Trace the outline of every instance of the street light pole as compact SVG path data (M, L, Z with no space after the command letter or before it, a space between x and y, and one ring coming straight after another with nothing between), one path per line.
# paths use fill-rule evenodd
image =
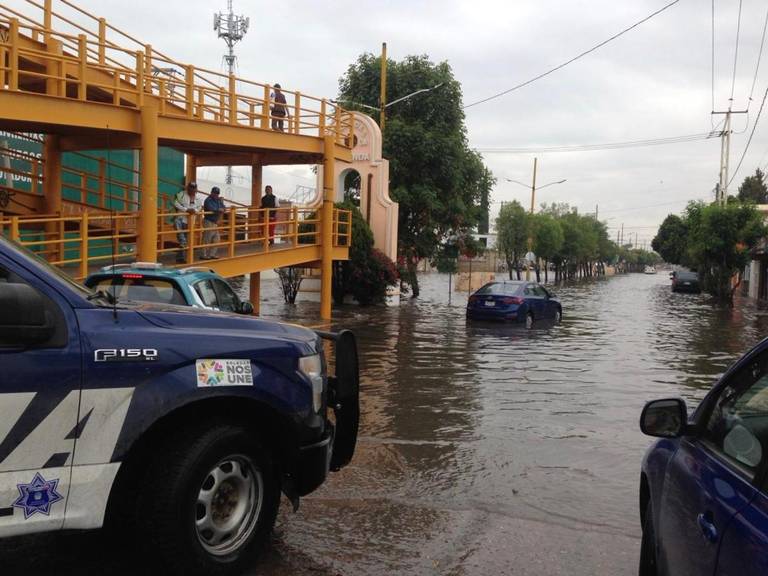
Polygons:
M533 222L532 217L534 213L537 169L537 158L535 157L534 159L532 184L531 189L531 201L530 212L531 218L529 222L528 251L531 254L533 247ZM530 281L530 262L526 269L526 281Z
M386 96L387 74L387 47L386 42L382 43L381 64L380 93L380 129L383 134L385 128L386 114Z

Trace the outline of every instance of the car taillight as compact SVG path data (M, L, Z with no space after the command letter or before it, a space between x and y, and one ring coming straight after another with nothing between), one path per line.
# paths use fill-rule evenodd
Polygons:
M478 298L479 297L472 295L474 296L470 296L469 301L470 304L473 304L477 302Z
M139 279L143 278L143 274L127 273L126 274L122 274L122 278L131 279Z
M502 299L502 302L507 305L514 304L521 305L524 301L522 298L518 297L506 297Z

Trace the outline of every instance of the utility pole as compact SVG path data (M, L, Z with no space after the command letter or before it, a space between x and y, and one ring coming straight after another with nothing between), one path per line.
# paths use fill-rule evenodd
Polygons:
M383 134L385 128L386 114L386 98L387 76L387 44L382 42L381 62L380 85L380 129Z
M532 217L534 213L537 169L537 157L534 158L533 175L531 190L531 199L530 212L531 218L529 224L529 232L527 245L528 253L532 253L533 245L533 222ZM530 268L531 262L529 262L526 268L526 281L530 281Z
M624 223L622 223L621 226L621 235L620 246L623 246L624 234Z
M598 220L599 206L600 205L596 204L595 219L597 222Z
M232 0L228 0L228 12L214 14L214 30L218 32L218 37L224 39L229 51L223 57L227 66L228 74L232 76L236 68L237 57L234 52L234 48L235 44L242 40L249 27L249 18L239 15L235 15L233 11L233 4ZM227 166L226 179L226 184L231 186L232 182L232 166ZM234 102L230 106L237 106Z
M724 127L720 134L721 138L721 149L720 166L719 183L716 189L717 200L720 205L724 205L728 195L729 170L730 137L732 132L731 127L731 116L734 114L747 114L748 110L734 111L730 108L726 111L712 111L712 115L725 115Z

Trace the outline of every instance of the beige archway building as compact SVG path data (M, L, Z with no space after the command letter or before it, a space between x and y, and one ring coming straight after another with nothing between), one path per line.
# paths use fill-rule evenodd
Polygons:
M355 170L360 176L360 210L371 228L374 236L374 247L386 254L392 261L397 261L398 221L398 204L389 197L389 162L382 157L382 135L377 123L369 116L354 112L354 145L352 149L352 163L335 162L335 201L342 201L344 193L344 182L347 175ZM319 167L317 178L317 189L321 191L323 180L323 168Z

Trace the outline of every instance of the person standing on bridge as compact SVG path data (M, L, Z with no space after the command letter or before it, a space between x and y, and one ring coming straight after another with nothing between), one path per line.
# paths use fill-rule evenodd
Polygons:
M174 218L174 226L177 231L177 238L179 245L179 250L176 256L176 263L181 264L186 263L186 251L188 244L187 231L189 228L189 222L188 215L192 216L199 212L202 206L197 195L197 186L196 182L192 181L187 184L186 189L178 192L174 199L174 208L178 214Z
M205 201L203 207L204 214L203 225L204 230L203 235L203 245L201 259L209 260L212 259L218 259L217 252L219 247L212 245L220 242L220 233L219 228L222 216L226 209L224 201L220 196L220 189L214 186L211 189L209 197Z
M274 236L276 216L276 198L273 193L272 185L267 185L265 188L265 194L261 200L261 208L266 208L270 209L265 212L265 217L269 222L268 231L269 243L270 245L274 244Z
M273 103L271 107L272 119L271 126L273 130L284 132L284 118L289 116L287 102L284 94L282 93L280 84L276 83L274 86L274 91L271 95L271 99Z

